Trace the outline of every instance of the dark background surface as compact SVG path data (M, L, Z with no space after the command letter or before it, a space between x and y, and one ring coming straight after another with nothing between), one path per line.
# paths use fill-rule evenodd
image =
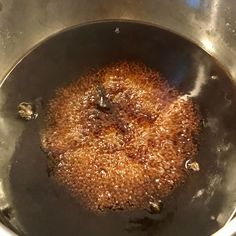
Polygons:
M23 131L17 141L16 148L10 162L9 182L6 181L11 194L10 203L14 216L26 235L87 235L169 235L208 235L218 229L218 225L215 220L220 213L226 196L223 190L225 172L226 166L236 161L230 157L235 149L236 122L234 122L236 117L235 107L236 95L235 87L224 71L216 64L215 60L191 43L176 35L152 26L127 22L107 22L87 25L67 31L52 38L38 47L19 63L9 76L1 88L6 97L6 102L3 107L4 113L4 119L17 119L16 112L18 104L23 101L33 101L42 97L43 105L38 119L30 122L18 121L23 123ZM189 180L171 200L160 215L150 215L146 212L110 213L103 215L94 215L84 210L59 187L54 182L47 174L46 159L40 148L39 132L46 103L53 96L53 92L56 88L67 84L92 68L97 68L109 63L124 59L140 61L162 73L172 86L177 86L184 94L198 91L193 99L198 104L204 127L200 138L199 153L200 173L192 176ZM120 28L120 34L115 33L116 28ZM195 89L199 86L199 90Z

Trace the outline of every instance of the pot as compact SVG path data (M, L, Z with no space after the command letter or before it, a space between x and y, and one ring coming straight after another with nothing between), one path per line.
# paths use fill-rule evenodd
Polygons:
M124 230L134 235L145 233L167 235L211 235L226 223L233 210L234 202L233 169L236 163L234 157L236 132L234 121L236 115L234 106L236 97L234 81L233 42L224 40L225 34L218 34L214 30L208 32L205 27L205 34L194 35L195 28L200 27L204 17L202 12L207 1L187 1L183 3L177 3L176 8L187 14L192 20L192 28L189 32L186 25L175 15L175 19L163 17L162 20L154 18L154 12L152 20L144 21L146 14L141 21L137 18L130 20L124 19L96 21L78 25L54 34L39 44L18 62L2 81L1 92L1 148L2 157L0 166L1 170L1 219L4 225L20 235L75 235L78 231L81 235L102 234L109 234L125 235ZM18 104L23 101L33 102L39 98L46 104L51 97L55 89L77 78L94 66L100 67L109 63L123 59L132 60L138 60L153 68L158 69L167 79L171 85L179 88L182 92L190 94L199 106L204 128L200 140L199 160L201 167L201 172L197 177L191 178L180 194L178 194L162 214L154 217L136 214L127 214L120 216L113 214L100 218L84 211L82 216L76 213L83 211L65 192L49 179L46 172L47 164L43 154L40 149L40 142L38 132L42 121L40 116L33 122L22 122L16 115ZM152 6L173 10L169 2L151 1L145 7L151 10ZM218 14L212 4L212 15ZM198 10L203 19L196 19ZM214 3L220 13L219 4ZM3 226L4 232L10 232ZM140 2L136 7L142 7ZM194 20L199 23L193 25ZM127 228L123 224L128 224Z

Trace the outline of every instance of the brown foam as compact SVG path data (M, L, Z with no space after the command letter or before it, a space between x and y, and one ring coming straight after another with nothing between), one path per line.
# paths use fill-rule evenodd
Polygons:
M92 210L117 209L148 208L150 203L167 198L186 178L186 173L184 169L184 164L187 159L196 157L197 147L193 140L198 132L199 121L192 100L181 98L181 94L175 89L171 88L157 72L141 64L122 62L104 68L94 73L90 73L64 88L57 89L55 98L49 102L46 127L42 132L42 146L50 155L49 161L53 163L53 171L55 178L67 188L73 196L77 198L87 207Z

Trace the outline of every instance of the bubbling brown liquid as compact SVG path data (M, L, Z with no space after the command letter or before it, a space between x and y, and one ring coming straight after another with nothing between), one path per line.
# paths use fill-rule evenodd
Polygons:
M195 157L197 153L196 137L199 131L199 119L193 102L189 99L184 98L180 92L169 86L159 73L141 64L129 62L121 62L103 68L96 72L91 72L66 87L58 89L54 98L50 101L48 109L46 127L42 132L41 138L43 148L49 155L48 160L53 168L53 174L57 181L66 187L73 196L79 199L82 204L91 210L96 211L107 209L146 209L150 207L150 202L154 203L164 199L171 195L178 186L185 181L187 174L184 168L185 161Z

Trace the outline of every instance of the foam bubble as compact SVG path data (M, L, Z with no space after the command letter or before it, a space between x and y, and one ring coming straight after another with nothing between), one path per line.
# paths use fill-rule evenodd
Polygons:
M58 89L55 98L50 101L48 110L46 127L42 132L42 143L45 150L51 153L50 157L55 164L53 173L56 179L70 191L71 195L77 198L88 208L95 211L107 209L119 209L150 208L150 202L157 202L166 198L186 179L186 173L184 166L185 161L196 156L197 146L194 141L199 128L199 120L193 103L190 98L184 100L181 94L175 89L170 87L165 80L159 73L141 64L122 62L101 69L97 72L88 74L66 87Z

